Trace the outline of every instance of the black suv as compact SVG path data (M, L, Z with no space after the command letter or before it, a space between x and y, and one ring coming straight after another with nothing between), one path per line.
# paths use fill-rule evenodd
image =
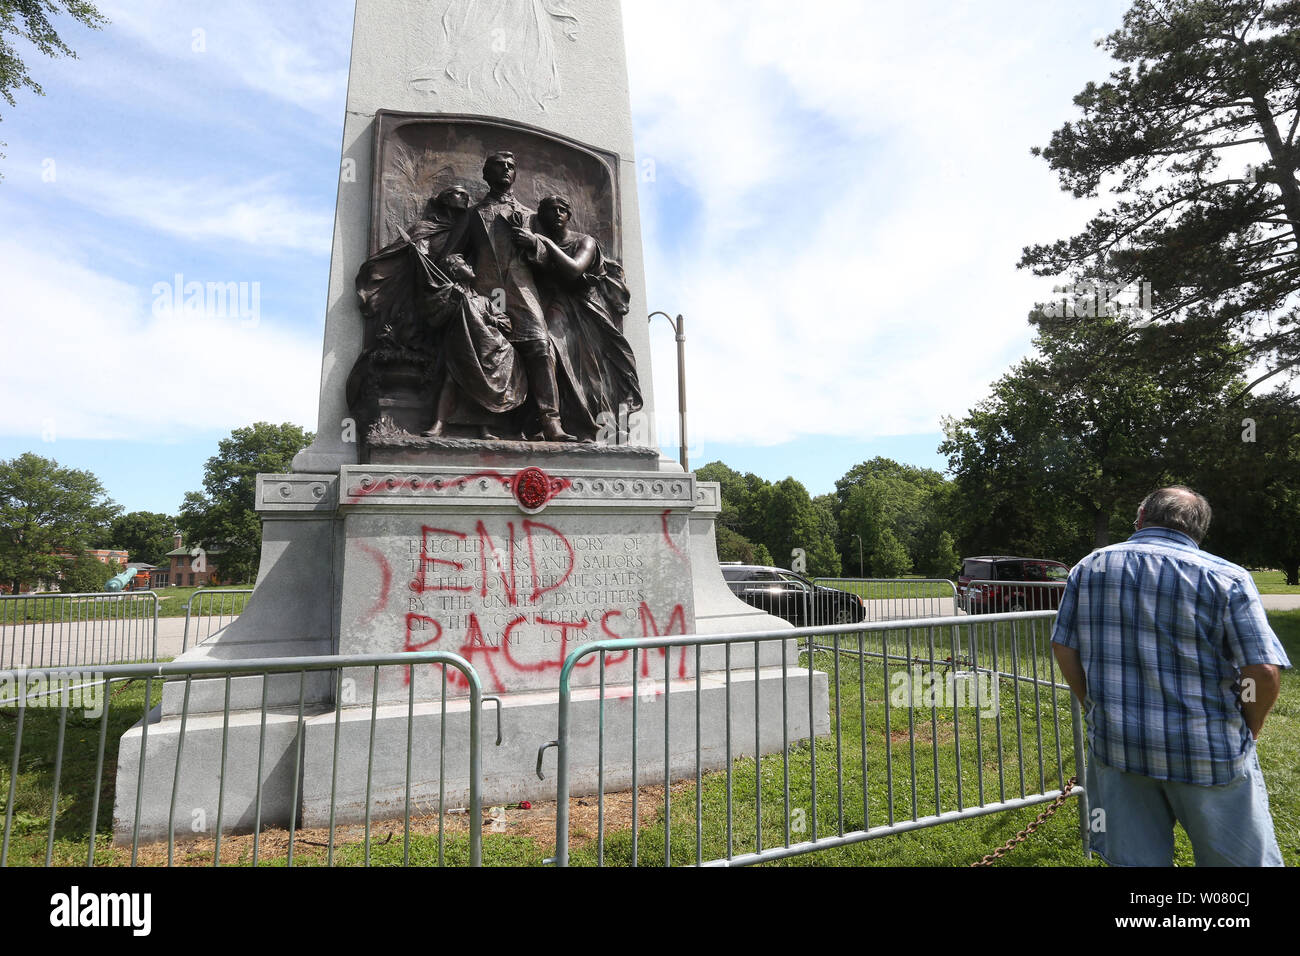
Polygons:
M1006 611L1055 610L1059 605L1069 568L1061 562L1049 559L1002 556L983 556L964 559L957 585L963 607L969 613L994 613ZM973 581L1009 583L973 585Z
M732 593L752 606L786 620L797 627L860 622L867 616L862 599L854 594L814 584L806 578L794 572L774 567L722 564L721 569Z

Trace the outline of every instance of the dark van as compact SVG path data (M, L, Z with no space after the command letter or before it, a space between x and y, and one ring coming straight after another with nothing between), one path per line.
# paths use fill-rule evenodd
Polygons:
M958 594L967 613L991 613L1033 610L1055 610L1059 605L1070 568L1061 562L1049 559L1006 556L983 556L964 559L958 582Z

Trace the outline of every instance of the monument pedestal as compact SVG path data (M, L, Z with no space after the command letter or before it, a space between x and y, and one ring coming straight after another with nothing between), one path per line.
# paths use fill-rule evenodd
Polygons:
M466 658L501 704L502 744L495 747L495 708L483 708L484 805L554 799L554 778L536 778L537 749L556 736L558 674L569 652L593 640L780 628L787 625L736 600L718 569L713 524L720 507L718 487L674 471L632 470L646 457L624 454L613 469L548 472L516 460L473 471L442 465L363 465L342 467L337 475L260 475L257 494L265 528L258 584L245 612L215 637L177 659L192 662L449 649ZM415 681L411 797L419 813L437 809L442 680L434 666L412 673L389 666L374 687L371 667L344 672L342 701L334 672L266 677L267 721L262 734L263 677L237 677L230 681L230 720L224 722L225 679L195 679L190 685L181 768L175 766L184 700L184 682L168 682L149 726L141 839L165 839L174 802L185 835L194 816L215 827L220 793L223 828L235 832L251 830L256 816L257 766L261 750L262 825L326 825L333 799L338 823L364 820L367 771L371 777L371 819L404 814L407 702ZM782 697L791 740L808 736L808 693L813 694L814 735L829 731L826 675L800 670L793 641L761 644L756 677L753 645L736 645L731 653L731 752L734 757L782 749ZM638 680L640 782L661 782L663 773L663 707L670 702L670 773L675 779L695 774L696 657L684 648L669 655L666 694L664 654L650 651ZM605 722L605 789L631 786L632 660L612 654L606 661ZM596 790L599 673L591 665L573 672L570 768L574 795ZM727 674L722 647L700 652L701 768L725 767ZM444 788L446 807L464 806L468 793L468 690L449 669ZM120 839L129 839L134 819L142 728L138 725L122 737L114 823ZM371 703L376 693L375 751L369 752ZM295 805L293 771L300 745L303 757ZM336 719L339 725L338 773L334 775ZM756 703L762 715L757 741L753 727ZM304 722L296 717L300 692L304 699ZM223 736L226 776L221 787Z
M503 742L496 748L492 707L484 708L484 803L549 798L552 786L535 778L536 748L557 735L558 674L571 650L594 640L771 630L788 626L736 599L721 576L713 533L720 493L655 452L655 413L631 123L619 3L579 0L564 5L466 0L357 0L314 442L293 460L294 475L259 475L256 495L264 535L257 587L241 617L180 660L199 663L446 649L465 657L502 708ZM460 806L467 786L467 688L449 672L445 703L440 675L393 668L334 674L245 677L227 682L202 678L168 684L150 725L141 769L142 725L123 735L118 766L114 830L129 840L141 776L141 837L163 837L174 813L179 833L212 832L219 808L224 827L247 831L254 823L260 764L262 823L326 822L337 755L336 820L364 817L366 772L372 772L372 813L378 818L404 812L408 695L415 694L412 796L425 806L437 792L435 743L447 731L447 801ZM725 761L727 674L722 648L678 655L665 676L658 651L638 682L661 693L640 703L642 780L663 780L663 700L670 709L669 774L694 776L696 678L700 679L701 767L716 769ZM827 730L825 675L799 675L793 642L764 643L755 676L752 648L733 648L731 678L732 755L780 749L783 691L791 739ZM610 658L606 681L606 785L631 784L631 660ZM571 778L576 794L595 786L596 666L574 672ZM419 437L424 432L574 436L586 444ZM368 751L371 705L378 710L373 759ZM763 711L755 740L755 699Z

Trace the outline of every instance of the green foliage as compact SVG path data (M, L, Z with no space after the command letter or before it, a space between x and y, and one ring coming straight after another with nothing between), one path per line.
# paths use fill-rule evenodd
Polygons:
M695 471L698 480L719 482L721 486L722 510L717 523L717 537L720 560L738 560L744 563L786 567L791 566L794 549L801 548L806 553L807 573L813 576L837 576L840 572L839 556L835 544L837 531L833 510L824 502L814 503L804 486L791 477L774 484L752 474L741 474L719 462L712 462Z
M77 54L60 38L48 15L65 13L89 28L96 29L108 21L88 0L0 0L0 95L11 107L16 105L14 90L26 88L38 95L43 95L43 90L31 76L12 42L13 36L29 42L43 55L56 58L60 56L75 58Z
M934 549L917 568L924 576L932 578L954 578L959 574L962 558L957 550L953 536L946 530L940 532Z
M841 532L839 541L844 566L857 573L859 546L865 559L872 556L865 573L874 577L892 577L933 564L940 538L948 524L950 484L939 472L879 457L852 467L836 485L836 515Z
M719 560L726 562L737 562L748 565L771 565L770 555L764 545L757 545L737 532L719 524L716 528L716 540Z
M115 562L103 562L93 556L83 552L67 564L59 583L59 590L65 593L92 593L104 591L107 582L123 570L123 566Z
M1239 407L1225 410L1216 420L1207 423L1207 440L1199 455L1199 466L1189 470L1189 483L1210 500L1214 516L1203 547L1244 565L1282 568L1288 585L1300 585L1300 438L1300 412L1292 395L1282 390L1254 398Z
M899 578L911 569L911 559L906 549L890 528L886 527L881 529L869 559L872 576L882 578Z
M276 425L257 423L249 427L234 430L230 438L220 440L218 454L205 463L204 492L190 492L185 495L178 521L189 545L220 552L214 561L222 579L237 582L250 580L255 572L260 552L261 525L255 510L256 476L260 473L285 473L290 471L294 456L312 442L312 434L293 424Z
M43 91L37 82L33 80L8 39L11 34L32 43L40 53L52 57L66 56L74 59L77 55L59 36L53 24L49 21L48 14L64 12L89 28L96 29L108 21L93 5L85 0L0 0L0 93L11 107L15 105L13 90L26 87L38 95L43 95Z
M1131 346L1132 321L1123 316L1077 318L1070 324L1040 324L1034 343L1038 354L1017 364L994 385L992 395L960 420L944 420L946 440L941 446L956 482L958 540L966 553L1022 553L1073 561L1128 528L1138 503L1149 491L1185 476L1205 435L1205 426L1232 401L1244 356L1228 342L1202 343L1202 350L1171 366Z
M65 569L66 560L62 555L76 555L106 534L108 525L120 512L121 508L110 500L98 479L89 471L62 468L54 461L29 453L9 461L0 461L0 578L10 583L16 593L42 579L52 579Z
M1273 374L1300 361L1300 313L1293 295L1300 289L1300 184L1298 180L1297 109L1300 104L1300 4L1290 0L1136 0L1119 29L1099 43L1120 65L1105 83L1090 83L1073 99L1083 116L1054 132L1049 146L1036 150L1058 174L1063 190L1094 199L1104 188L1114 196L1078 236L1026 249L1020 265L1042 275L1081 278L1103 275L1122 285L1149 282L1154 304L1153 324L1131 329L1132 345L1164 364L1177 365L1183 355L1201 352L1201 341L1240 336L1249 341L1253 358L1270 363Z
M139 511L122 515L112 523L105 546L110 549L127 551L132 562L141 562L160 566L167 564L166 555L173 547L173 534L177 525L176 519L164 514Z

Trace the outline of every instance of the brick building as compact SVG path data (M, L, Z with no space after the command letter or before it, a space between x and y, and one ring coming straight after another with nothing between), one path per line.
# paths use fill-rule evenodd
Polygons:
M191 553L191 549L184 546L182 534L178 531L174 535L174 549L166 554L167 564L151 573L151 586L156 587L174 586L179 587L203 587L221 584L220 573L213 558L221 552L211 550L204 552L201 559Z

